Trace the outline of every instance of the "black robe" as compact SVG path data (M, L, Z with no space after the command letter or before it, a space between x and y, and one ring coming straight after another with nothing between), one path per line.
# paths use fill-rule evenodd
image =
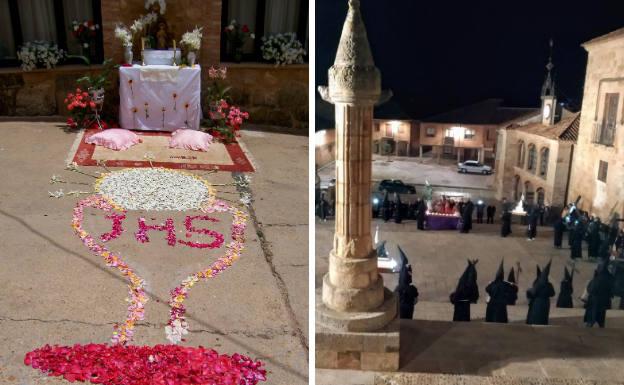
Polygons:
M401 319L412 319L413 317L415 305L419 294L417 288L411 284L398 290L399 302L399 315Z
M588 296L584 318L586 325L590 327L597 323L602 329L605 325L606 315L606 311L610 308L611 304L613 285L613 278L604 265L601 271L596 273L594 277L590 282L587 288Z
M505 211L502 216L501 235L503 237L507 237L510 233L511 235L511 220L512 216L510 212L509 211Z
M572 238L571 251L570 258L575 259L582 259L582 248L583 242L584 226L579 222L575 224L575 227L569 232L572 234Z
M424 224L426 218L426 214L427 206L424 200L420 200L417 205L417 210L416 214L417 220L417 227L420 231L425 229Z
M536 238L537 232L537 225L539 217L539 213L537 208L533 208L528 218L527 238L532 239Z
M394 207L393 214L393 218L395 223L399 224L401 223L403 218L402 207L402 203L399 196L397 194L396 200L393 205Z
M561 308L573 308L573 298L572 300L573 288L572 281L565 279L561 281L560 287L560 291L556 303L556 307Z
M588 256L591 258L597 258L599 255L601 242L600 229L599 231L600 224L594 221L592 221L588 226L587 232L588 252Z
M561 248L562 246L563 233L565 228L562 218L558 218L553 226L554 230L554 247L557 248Z
M469 265L461 276L456 289L455 292L451 293L449 298L451 303L454 305L454 310L453 321L470 321L470 303L476 303L479 297L476 268L474 266L475 262L469 262Z
M531 288L527 290L527 297L529 301L529 306L526 323L528 324L543 325L548 325L550 305L550 298L554 296L555 292L552 284L548 281L548 277L550 269L550 263L549 263L536 280Z
M486 322L508 323L507 306L508 304L513 303L517 300L517 286L500 279L492 282L485 289L490 298L486 308Z
M464 205L462 213L462 227L461 232L466 233L468 233L472 228L472 217L474 208L474 204L470 201L469 201Z
M390 220L392 212L391 211L391 205L389 200L388 199L387 195L384 195L384 197L381 206L381 215L384 221L384 222L388 222Z

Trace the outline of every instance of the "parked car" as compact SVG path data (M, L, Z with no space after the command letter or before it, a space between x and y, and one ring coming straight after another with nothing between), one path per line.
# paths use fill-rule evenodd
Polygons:
M414 186L404 184L401 180L382 180L379 184L378 191L382 192L386 191L390 194L396 193L401 194L415 194L416 191Z
M393 199L394 193L398 193L401 198L403 205L403 210L407 211L407 203L408 203L416 198L410 195L416 194L416 190L414 186L405 184L400 180L382 180L377 186L373 188L372 197L372 204L373 216L376 217L379 215L379 211L385 192L387 191L390 199Z
M487 175L493 172L491 167L483 164L477 161L471 160L462 163L458 163L458 173L477 173Z

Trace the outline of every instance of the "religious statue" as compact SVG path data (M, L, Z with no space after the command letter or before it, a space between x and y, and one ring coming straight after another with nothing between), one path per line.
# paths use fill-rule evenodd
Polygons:
M168 35L165 29L166 26L164 22L160 22L162 23L159 23L159 29L156 35L157 47L157 49L166 49L167 45Z

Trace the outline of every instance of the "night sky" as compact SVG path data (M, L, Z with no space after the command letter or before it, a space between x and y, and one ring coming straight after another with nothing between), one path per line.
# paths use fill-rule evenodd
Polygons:
M506 107L536 107L540 105L539 98L549 51L548 40L554 38L553 59L558 101L567 103L571 109L580 109L587 56L581 43L624 26L624 0L572 1L479 1L361 0L361 8L375 62L382 75L383 88L391 88L395 95L393 103L415 120L488 98L502 98ZM316 0L316 84L327 84L327 69L332 66L347 8L347 0ZM327 114L327 108L320 108L318 114Z

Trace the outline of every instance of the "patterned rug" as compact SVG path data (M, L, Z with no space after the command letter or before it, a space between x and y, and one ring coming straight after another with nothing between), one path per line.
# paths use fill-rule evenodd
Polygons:
M168 144L171 133L167 132L157 132L133 131L142 138L142 142L126 150L120 151L111 150L103 147L85 143L84 139L97 131L97 129L79 131L68 157L68 162L75 162L81 166L96 166L99 160L109 167L160 167L174 169L201 170L210 170L214 169L233 172L253 172L254 168L249 155L240 139L236 142L225 144L218 142L213 143L207 152L168 148Z

